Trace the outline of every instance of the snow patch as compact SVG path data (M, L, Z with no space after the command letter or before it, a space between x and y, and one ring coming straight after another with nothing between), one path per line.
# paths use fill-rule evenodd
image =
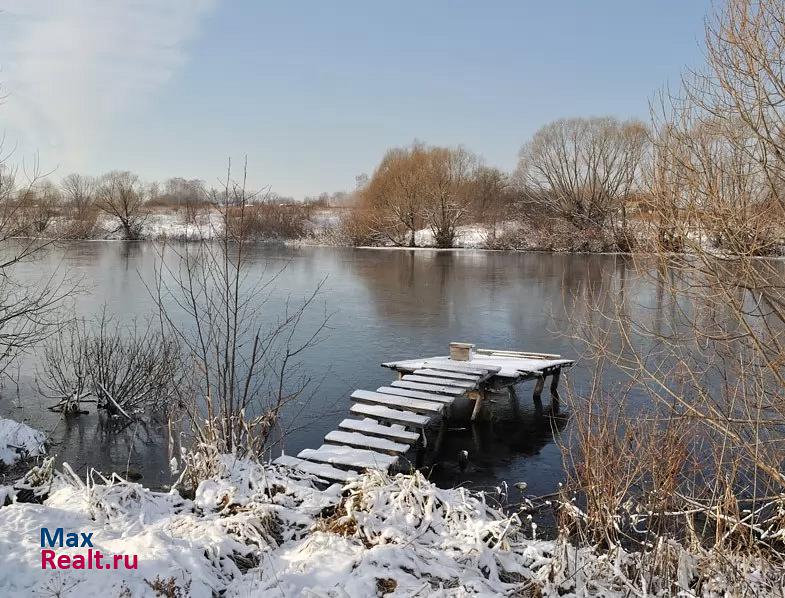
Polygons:
M11 465L21 458L40 456L44 454L46 437L44 433L25 424L9 419L0 419L0 460L7 465Z
M457 227L453 246L460 248L474 249L486 247L489 233L486 227L482 225L466 225ZM428 228L415 231L415 242L417 246L424 247L433 247L436 245L435 238L431 229Z

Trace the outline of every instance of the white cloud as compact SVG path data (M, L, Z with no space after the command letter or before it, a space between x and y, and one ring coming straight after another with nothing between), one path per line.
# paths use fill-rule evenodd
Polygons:
M58 162L68 169L84 169L90 152L100 147L104 131L130 108L148 100L185 61L188 41L196 34L201 17L213 6L214 0L61 0L55 3L26 0L5 0L0 18L0 81L8 97L0 110L0 126L27 151L39 149L46 163Z

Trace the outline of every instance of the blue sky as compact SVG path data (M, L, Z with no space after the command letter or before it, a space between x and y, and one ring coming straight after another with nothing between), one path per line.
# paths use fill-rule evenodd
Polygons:
M18 163L37 151L44 166L57 168L55 177L77 170L95 175L110 169L131 169L148 181L183 175L215 182L230 156L237 160L248 154L250 181L293 197L351 188L358 173L371 173L388 147L406 145L416 138L431 144L463 145L483 156L486 163L508 170L514 167L520 146L543 124L559 117L601 115L647 117L649 99L662 85L676 83L683 68L702 64L702 26L710 5L709 0L501 2L445 0L380 2L165 0L65 0L57 2L5 1L0 17L0 80L8 97L0 109L0 125Z

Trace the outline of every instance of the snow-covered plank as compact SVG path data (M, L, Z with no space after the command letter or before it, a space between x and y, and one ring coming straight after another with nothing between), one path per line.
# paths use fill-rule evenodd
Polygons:
M351 446L378 451L386 453L393 453L398 454L405 453L411 446L399 443L386 439L367 435L360 433L336 430L329 433L325 436L325 441L334 444Z
M514 357L538 359L561 359L561 354L554 354L508 350L478 349L476 351L477 355L497 356Z
M416 432L409 431L397 425L391 426L380 424L375 420L368 418L362 419L345 419L339 424L339 428L349 431L380 437L387 438L399 442L411 444L417 441L420 435Z
M400 388L405 388L415 390L430 391L453 395L457 396L465 393L467 389L450 386L427 384L404 380L398 380L391 383L390 386Z
M384 366L401 371L413 371L424 368L433 369L448 368L452 371L463 372L469 370L485 369L497 376L515 378L521 378L520 371L531 372L537 372L558 366L569 367L575 364L574 360L559 358L559 359L523 357L495 353L491 355L481 354L476 354L471 361L454 361L445 356L430 357L426 358L385 363Z
M421 369L430 369L439 371L477 375L484 377L495 374L500 370L499 366L484 364L481 365L474 362L462 361L454 361L446 357L431 357L426 358L384 363L382 365L400 372L412 373Z
M432 414L438 414L443 409L443 404L408 397L404 397L363 390L357 390L352 393L351 398L356 401L366 403L378 404L393 408L398 408L417 413Z
M397 457L380 453L374 451L344 446L328 445L324 444L317 449L305 449L298 454L298 458L308 460L343 466L386 470L397 461Z
M358 473L355 471L348 471L335 468L327 464L307 461L292 456L282 455L274 460L273 464L290 467L316 476L327 480L345 482L357 477Z
M350 409L350 413L370 417L414 427L423 427L432 419L428 416L389 408L379 405L375 405L360 403L354 403Z
M462 367L455 364L470 363L472 367L491 368L497 368L493 375L502 377L521 378L520 370L528 372L536 372L557 366L569 367L573 364L574 360L563 359L529 358L498 354L490 355L476 354L470 362L456 362L445 357L420 360L418 367L427 367L435 370L441 367ZM398 362L399 366L408 368L408 362Z
M401 379L408 381L442 385L446 386L450 386L468 389L476 388L476 382L471 382L463 380L455 380L433 376L423 376L411 374L412 375L404 375Z
M486 364L482 365L472 364L472 362L458 362L447 359L437 361L424 361L421 368L435 369L433 370L461 373L474 373L482 375L492 374L497 372L501 369L500 367Z
M446 404L450 404L454 402L455 398L454 396L442 395L426 392L413 390L404 388L386 387L377 387L377 392L381 393L426 400Z
M483 375L475 373L463 373L443 371L429 368L415 370L414 375L427 376L435 376L445 378L478 382Z

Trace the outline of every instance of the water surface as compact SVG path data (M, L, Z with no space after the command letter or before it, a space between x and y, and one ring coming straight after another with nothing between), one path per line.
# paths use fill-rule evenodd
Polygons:
M303 358L303 366L313 380L311 401L286 425L292 430L283 441L288 454L320 445L324 435L348 414L349 394L356 388L374 389L391 381L394 373L379 366L384 361L445 354L450 341L468 341L485 348L518 349L574 356L570 337L575 330L567 315L581 315L582 301L573 302L590 285L604 284L623 289L641 303L649 302L654 292L648 284L628 282L629 264L621 256L469 251L387 250L337 248L291 248L258 246L249 255L253 273L284 268L269 302L259 309L273 321L287 298L297 299L309 294L322 279L326 280L317 304L303 323L304 330L319 324L326 310L331 316L326 338ZM482 487L525 481L531 494L551 493L563 474L558 438L569 418L553 418L548 411L547 389L544 410L537 410L531 401L532 382L518 386L516 401L505 395L497 397L488 418L476 426L453 421L438 455L426 455L426 462L439 464L429 474L439 485ZM45 408L51 403L36 391L36 356L28 355L18 363L19 386L5 383L0 401L0 412L49 432L52 452L81 472L89 465L100 469L138 472L149 485L160 486L170 482L166 444L155 431L136 428L120 434L102 427L94 413L65 422ZM104 305L123 318L150 315L156 308L143 282L152 282L160 248L151 243L76 242L48 250L38 261L20 266L18 275L31 282L54 270L81 282L84 289L71 308L79 315L94 316ZM589 376L580 363L568 373L570 383L580 389ZM469 453L465 469L457 463L460 451Z

